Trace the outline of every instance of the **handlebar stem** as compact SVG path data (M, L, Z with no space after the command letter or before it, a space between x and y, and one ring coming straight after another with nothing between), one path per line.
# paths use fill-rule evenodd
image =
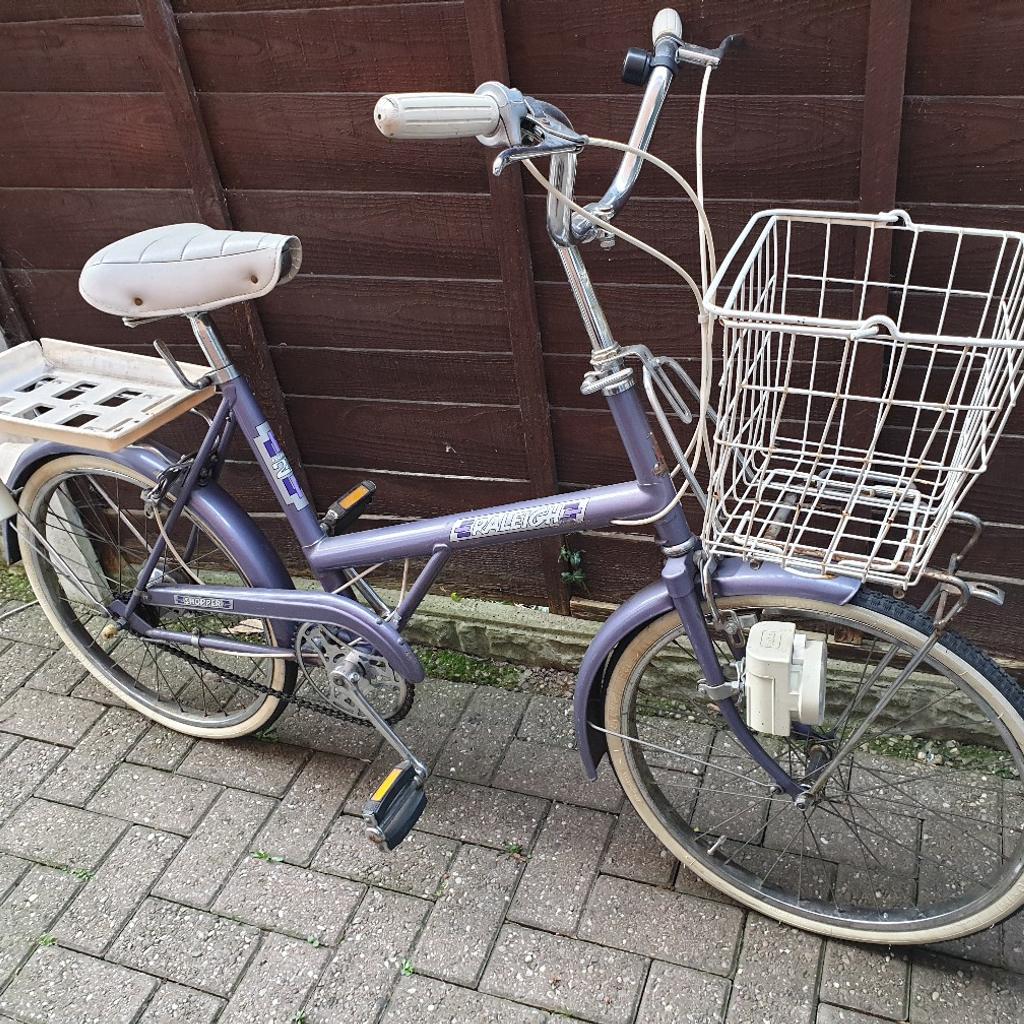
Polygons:
M680 44L672 38L665 38L658 46L658 57L673 59L655 65L649 78L629 142L631 146L646 152L648 148L675 74L674 56ZM642 169L643 159L635 154L626 153L609 188L598 201L587 205L586 209L603 219L610 220L626 205ZM572 237L578 242L589 242L598 235L597 229L579 214L574 214L571 220Z

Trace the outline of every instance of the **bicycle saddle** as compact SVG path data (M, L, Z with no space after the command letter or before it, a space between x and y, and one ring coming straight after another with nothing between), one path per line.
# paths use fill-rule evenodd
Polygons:
M98 310L122 317L143 318L205 312L236 302L260 297L295 276L301 263L301 243L295 236L255 232L216 230L198 223L183 223L148 229L115 241L95 253L86 263L78 281L82 297Z

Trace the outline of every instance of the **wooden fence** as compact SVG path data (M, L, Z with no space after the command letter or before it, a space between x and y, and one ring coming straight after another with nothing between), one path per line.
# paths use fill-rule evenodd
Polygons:
M173 322L130 333L79 299L76 273L90 252L117 237L152 225L199 218L212 225L297 233L305 246L299 278L251 307L221 317L223 328L321 507L365 475L379 483L374 524L625 479L629 473L609 417L598 401L579 396L588 344L543 228L543 196L515 172L494 180L476 142L390 144L374 130L369 112L381 91L472 88L486 78L502 79L558 104L589 134L625 138L640 95L618 80L622 54L628 45L646 45L657 0L481 0L389 3L297 0L0 0L0 263L0 318L9 341L42 335L142 350L158 335L186 353L189 337ZM721 248L760 207L779 204L873 210L904 206L916 219L1024 229L1024 103L1019 99L1024 7L1018 0L709 0L682 8L688 38L711 45L730 32L743 32L746 45L715 73L707 122L708 206ZM992 469L967 502L990 526L972 567L1011 588L1007 608L999 615L973 608L972 631L1000 651L1024 654L1024 410L1015 414ZM657 264L622 246L586 252L616 336L697 360L696 324L682 291ZM543 541L457 558L444 576L450 587L569 608L555 541ZM587 597L616 602L654 577L659 563L654 546L639 534L580 535L570 542L583 553ZM656 171L647 171L621 223L693 263L697 240L687 204ZM680 74L652 148L685 171L692 167L692 128L699 75ZM284 546L280 517L250 465L237 461L227 481ZM597 153L581 163L578 192L589 199L604 190L613 162Z

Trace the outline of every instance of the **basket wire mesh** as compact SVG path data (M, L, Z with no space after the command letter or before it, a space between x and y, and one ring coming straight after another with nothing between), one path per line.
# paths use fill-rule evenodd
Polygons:
M709 288L707 306L722 330L723 365L703 542L710 553L771 561L808 574L836 573L906 588L920 580L945 528L973 482L983 473L1020 391L1024 353L1024 234L917 224L901 211L876 215L778 210L755 215L739 238Z

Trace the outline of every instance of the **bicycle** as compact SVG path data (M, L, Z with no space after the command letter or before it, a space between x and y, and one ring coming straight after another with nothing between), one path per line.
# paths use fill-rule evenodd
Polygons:
M593 345L582 391L605 397L636 476L624 483L351 533L373 490L361 483L318 518L246 382L217 338L210 311L265 294L298 273L302 250L297 238L173 224L112 243L87 262L79 285L87 301L131 325L187 316L207 364L182 366L158 343L161 357L123 356L113 366L82 345L30 342L0 356L0 425L27 437L0 493L8 547L23 563L43 611L70 651L129 705L172 730L224 740L266 729L290 703L375 728L402 758L369 799L364 814L371 838L394 849L422 814L428 770L396 730L425 671L401 632L450 557L460 551L624 524L652 526L665 558L661 576L608 617L582 661L573 704L583 770L593 780L606 753L632 805L667 849L706 882L752 909L813 932L866 942L919 943L955 938L994 924L1024 903L1024 688L948 626L970 597L1000 603L998 589L963 577L962 562L981 525L957 507L985 464L1019 392L1024 314L1024 235L914 225L904 213L858 214L783 210L757 214L719 267L703 203L701 128L709 78L733 40L712 51L685 41L679 16L667 9L654 19L652 51L630 50L623 77L645 90L628 145L581 136L558 108L492 81L473 93L383 96L374 113L378 128L395 138L444 139L471 136L500 149L495 174L520 161L548 191L547 224ZM578 247L595 239L635 243L679 273L698 303L704 360L699 383L674 360L614 341ZM694 202L701 241L701 280L611 223L629 199L645 161L668 172ZM237 431L252 451L322 589L299 591L256 523L218 483L224 452ZM648 151L672 79L687 64L705 69L698 112L696 188ZM624 154L609 191L587 207L572 199L577 155L596 144ZM145 438L155 426L218 397L199 449L185 457ZM427 563L391 607L367 579L382 563L420 558ZM971 527L971 540L939 571L929 565L943 531L954 522ZM912 276L934 241L954 248L933 285ZM692 532L680 502L687 490L706 508L702 534ZM718 409L711 404L714 329L722 335ZM885 240L904 279L873 276ZM920 608L898 596L925 578L935 585ZM694 430L685 448L676 432L688 422Z

